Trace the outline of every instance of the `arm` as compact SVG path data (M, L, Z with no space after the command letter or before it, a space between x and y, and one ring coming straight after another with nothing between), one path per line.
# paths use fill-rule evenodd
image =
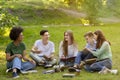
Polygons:
M40 53L41 53L40 49L39 51L37 47L33 46L32 50L31 51L31 52L39 54Z
M15 54L11 56L10 57L10 53L6 53L6 60L9 61L13 60L16 56L17 57L21 59L22 59L22 55L20 54Z
M23 54L23 60L26 61L30 61L30 62L35 64L35 61L32 60L26 57L26 51L24 49Z
M99 50L93 51L89 49L86 50L90 51L94 56L98 56L102 54L108 49L109 43L108 42L104 42Z

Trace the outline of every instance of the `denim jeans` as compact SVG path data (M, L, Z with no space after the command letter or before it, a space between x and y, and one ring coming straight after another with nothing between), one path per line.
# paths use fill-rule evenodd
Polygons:
M22 60L17 57L15 57L11 62L7 62L7 69L12 68L12 69L16 68L22 71L26 71L32 69L36 67L36 64L34 64L30 62L22 62Z
M81 61L84 61L88 59L94 58L96 57L91 54L93 53L87 52L79 51L81 52L78 52L77 56L76 56L74 64L77 65L79 65Z
M90 65L85 65L85 69L90 72L99 71L103 69L105 67L111 69L112 67L112 61L109 59L104 59L106 60L99 61L94 63Z
M74 62L63 61L59 61L59 65L61 65L65 66L70 67L74 66Z

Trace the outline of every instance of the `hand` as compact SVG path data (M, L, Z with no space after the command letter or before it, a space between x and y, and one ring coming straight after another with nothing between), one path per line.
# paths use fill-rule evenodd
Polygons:
M35 64L37 63L33 60L27 60L33 64Z
M44 55L44 58L47 60L51 60L52 59L51 56L48 56Z
M22 55L20 54L14 54L14 56L19 58L22 59Z
M41 53L43 51L35 50L31 50L31 52L36 53Z
M63 55L62 54L61 59L65 59L65 56Z
M92 51L88 48L85 48L85 50L86 50L90 52Z

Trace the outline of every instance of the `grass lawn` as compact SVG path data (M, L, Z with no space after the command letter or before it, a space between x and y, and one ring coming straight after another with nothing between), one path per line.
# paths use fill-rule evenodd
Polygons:
M119 30L120 28L119 26L120 24L113 24L111 25L103 26L87 27L79 27L73 26L65 27L48 27L44 28L40 26L36 25L27 27L28 26L23 26L24 28L24 42L26 43L28 55L29 53L31 48L35 40L39 39L40 38L39 33L40 30L43 29L48 29L50 34L50 40L54 42L55 44L56 52L55 54L57 58L58 54L58 49L59 43L62 39L63 41L63 32L68 29L73 30L76 42L78 43L79 49L80 50L84 47L85 43L85 41L83 37L84 33L86 33L88 31L94 31L98 29L101 29L104 33L107 39L112 43L111 48L112 46L113 58L113 69L117 69L120 70L119 68L120 62L119 64L120 58L118 55L118 54L120 51L119 47L120 41L119 43L120 39L119 34L120 34ZM38 80L36 79L49 80L55 79L53 80L67 80L68 78L64 78L63 79L62 74L67 72L67 69L65 72L50 74L42 74L42 71L45 69L41 67L37 67L38 73L25 75L20 75L21 78L17 80ZM119 79L119 75L105 74L107 75L100 75L97 73L89 73L83 70L80 73L80 75L75 77L76 78L70 78L72 80L103 80L117 80ZM6 66L5 63L5 58L4 56L2 57L1 55L0 60L0 76L1 80L5 80L10 79L11 75L10 73L8 74L5 73ZM0 40L1 47L5 47L9 42L10 41L7 37ZM1 54L3 53L4 54L3 50L2 49ZM4 44L3 46L1 45Z
M102 26L93 26L89 27L72 25L71 24L80 24L80 19L75 18L71 17L56 9L51 10L49 9L44 9L36 4L39 4L37 3L26 3L22 2L18 3L9 3L9 5L8 4L5 6L10 6L13 9L10 9L12 14L13 14L19 17L20 19L20 24L24 29L24 38L23 42L26 44L27 50L28 55L34 43L37 39L40 39L39 32L40 30L45 29L49 30L50 36L50 40L54 42L55 44L55 51L56 49L55 55L57 59L58 55L58 49L60 41L63 40L63 34L65 30L71 30L74 32L74 36L77 44L78 44L79 50L82 50L84 47L86 42L85 41L83 36L86 32L90 31L94 31L98 29L101 29L104 33L106 37L111 43L112 44L111 46L113 54L113 69L117 69L120 71L119 67L120 63L119 64L120 58L119 54L120 52L119 46L120 42L120 36L119 38L120 30L120 23L112 24L106 24ZM68 71L66 70L63 72L51 74L42 74L42 71L45 70L45 69L41 67L37 67L38 72L33 74L24 75L20 74L20 78L16 79L17 80L69 80L67 79L74 80L119 80L119 78L120 74L116 75L109 74L103 75L101 75L97 73L89 73L84 70L81 71L79 75L73 78L63 78L62 75L63 73L67 73ZM5 53L4 54L5 48L10 41L9 37L8 36L6 37L0 37L0 80L13 80L11 77L11 73L6 74L5 72L6 68ZM69 26L61 26L61 24L70 24ZM38 6L36 6L32 5L32 7L31 4L34 4Z

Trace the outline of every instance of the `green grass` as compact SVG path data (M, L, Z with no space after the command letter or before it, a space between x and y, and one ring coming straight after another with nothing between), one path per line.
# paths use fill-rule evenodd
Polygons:
M79 48L80 51L84 46L85 45L85 41L83 37L84 34L89 31L94 31L98 29L101 29L104 33L106 37L112 44L111 46L113 54L113 69L117 69L120 70L119 68L120 62L119 64L120 57L118 55L120 51L119 47L120 41L119 43L120 39L119 36L120 32L119 31L120 27L119 26L120 24L115 24L113 25L103 26L87 27L78 27L74 26L64 27L66 26L62 27L51 27L53 26L45 28L44 28L40 26L35 26L37 25L26 27L28 26L23 26L24 28L24 42L26 43L27 49L27 53L29 53L31 48L32 47L34 42L36 41L34 40L40 39L39 32L40 30L44 29L48 29L50 34L50 40L54 42L55 44L56 51L55 55L58 56L58 49L59 43L62 39L63 41L63 33L64 31L69 29L73 30L75 39L78 44ZM20 75L21 78L17 80L34 80L39 79L46 80L50 79L51 80L51 79L58 80L66 80L69 78L62 78L62 74L67 72L67 69L65 72L52 74L42 74L42 72L44 69L40 67L37 67L38 73L34 74L22 75ZM83 70L82 70L79 76L76 77L71 79L72 80L80 80L78 79L85 80L111 80L115 79L113 80L118 80L120 75L113 75L109 74L105 75L100 75L97 73L89 73ZM12 78L8 78L12 75L9 73L10 74L5 74L5 63L1 63L0 72L1 70L0 74L1 80L5 79L4 80L10 79ZM6 41L0 40L5 44L3 47L5 48L5 45L6 45L9 43L10 39L9 41L8 38L4 39ZM3 57L2 60L5 60Z
M69 29L73 31L76 42L78 45L79 50L82 50L84 47L86 42L83 36L86 32L90 31L94 31L98 29L101 29L104 33L106 37L111 43L112 44L111 46L113 54L113 69L117 69L120 71L119 67L120 63L119 64L120 58L118 55L119 55L120 49L119 50L120 38L119 36L120 32L120 23L116 24L108 24L101 26L93 26L89 27L74 25L70 25L73 24L80 24L80 19L77 19L67 15L64 13L56 9L46 9L46 8L42 6L42 2L40 7L39 4L35 1L34 3L32 0L32 3L22 2L16 2L18 3L13 2L11 2L5 6L9 7L12 5L14 7L9 10L13 11L11 13L17 16L19 16L20 20L20 24L24 29L24 38L23 42L26 44L27 48L28 55L34 43L37 39L40 39L39 32L40 30L44 29L48 29L50 34L50 40L54 42L55 43L55 47L56 53L55 51L55 56L58 57L58 49L60 41L63 40L63 32ZM105 75L100 75L97 73L89 73L83 70L80 73L80 75L73 78L63 78L62 75L63 73L67 73L67 69L63 72L51 74L42 74L42 71L45 70L45 69L41 67L37 67L38 73L25 75L20 74L20 78L16 80L69 80L67 79L74 80L119 80L119 78L120 74L116 75L107 74ZM9 37L0 37L0 80L12 80L11 75L11 73L6 74L5 72L6 68L5 54L4 52L7 45L10 41ZM71 24L68 26L61 26L61 24ZM35 6L27 5L28 4L34 4L38 7L36 8ZM48 26L49 27L44 27L44 26Z

